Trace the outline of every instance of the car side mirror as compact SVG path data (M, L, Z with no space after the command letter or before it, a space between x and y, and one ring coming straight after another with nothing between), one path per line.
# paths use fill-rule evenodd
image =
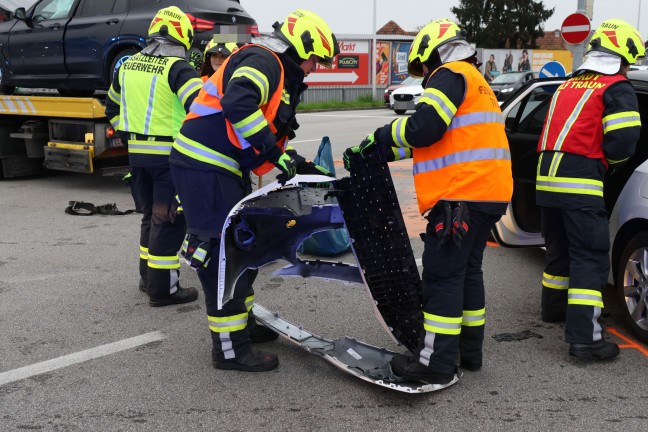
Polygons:
M14 15L15 18L21 20L26 21L27 19L26 11L24 7L20 7L15 10Z

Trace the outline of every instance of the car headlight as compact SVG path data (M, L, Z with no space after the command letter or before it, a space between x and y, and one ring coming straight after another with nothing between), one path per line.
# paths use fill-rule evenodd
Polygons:
M515 89L511 87L511 88L502 89L501 92L502 93L506 93L511 92Z

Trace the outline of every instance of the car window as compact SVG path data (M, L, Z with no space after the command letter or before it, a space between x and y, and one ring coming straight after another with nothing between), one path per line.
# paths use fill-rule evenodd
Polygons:
M69 17L71 13L74 4L74 0L44 0L35 6L32 18L35 21L39 21L45 19L56 19Z
M80 16L85 17L102 15L109 14L113 13L114 6L117 0L86 0L83 6L81 11Z
M526 81L528 76L529 77L533 78L533 74L522 72L513 72L509 73L505 73L501 74L495 78L491 82L491 84L515 84Z
M528 134L540 135L544 122L551 98L557 89L557 85L549 85L535 88L527 97L513 107L508 114L506 120L506 129L513 132Z
M423 78L408 76L399 84L404 85L412 85L421 84L423 80Z
M151 4L157 3L161 0L129 0L129 5L130 9L134 9L142 7Z

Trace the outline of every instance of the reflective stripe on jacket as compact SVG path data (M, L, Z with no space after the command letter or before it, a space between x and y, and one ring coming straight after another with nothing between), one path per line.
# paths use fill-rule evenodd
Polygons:
M281 103L284 90L284 68L277 54L265 47L258 45L249 44L239 49L238 52L253 46L265 49L273 55L282 70L279 84L270 97L259 106L259 110L236 124L232 124L230 120L225 118L228 138L231 143L241 149L253 148L257 155L259 151L245 139L267 125L273 134L278 133L274 121L279 107ZM223 95L223 77L228 63L233 56L229 56L217 71L211 75L192 104L190 110L185 119L189 120L222 112L221 99ZM258 175L263 175L275 168L272 163L266 161L261 165L251 171ZM241 75L263 82L263 77L256 77L253 70L241 71ZM283 151L287 140L283 138L276 144ZM236 71L232 77L236 77ZM185 150L184 154L188 155Z
M538 152L547 151L553 151L576 154L595 159L600 159L607 166L608 162L605 157L603 149L603 137L606 132L628 126L636 126L639 122L639 116L638 112L619 113L605 118L603 114L605 109L603 94L611 85L627 78L620 75L603 75L589 72L573 77L560 85L552 98L538 146Z
M169 86L168 78L170 70L173 64L182 59L175 57L157 57L138 53L127 60L119 69L119 81L121 88L120 102L119 129L124 131L146 135L176 137L185 115L185 110L180 99L183 93L189 93L190 88L199 84L199 80L191 80L186 83L186 88L180 90L177 95Z
M459 107L452 107L446 112L448 127L446 132L440 140L426 147L413 148L414 164L413 168L414 178L420 212L423 214L432 208L439 200L493 202L510 202L513 189L509 148L504 129L503 117L495 96L479 71L470 63L460 61L445 64L441 66L462 75L466 82L466 94L464 100ZM443 94L437 89L426 89L425 93L436 99L438 104L443 102Z

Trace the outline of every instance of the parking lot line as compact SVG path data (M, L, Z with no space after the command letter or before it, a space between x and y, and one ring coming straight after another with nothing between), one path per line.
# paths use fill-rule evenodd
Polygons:
M103 345L75 353L66 355L60 357L1 373L0 374L0 386L34 376L46 373L58 369L75 364L98 358L143 345L164 339L166 336L162 333L158 331Z
M612 334L623 340L626 343L618 346L621 348L626 349L636 349L646 357L648 357L648 349L647 349L628 337L622 334L614 328L607 327L607 331Z

